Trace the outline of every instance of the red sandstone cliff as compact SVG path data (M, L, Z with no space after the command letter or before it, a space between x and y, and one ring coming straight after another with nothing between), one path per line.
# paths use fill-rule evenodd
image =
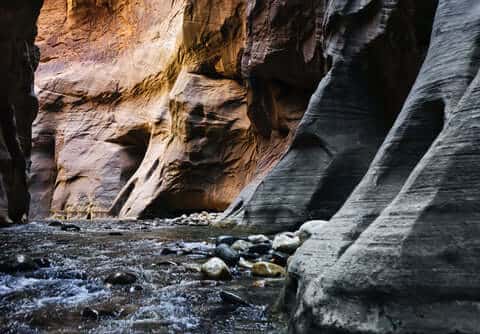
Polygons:
M264 9L252 8L242 0L163 1L149 0L140 4L129 0L107 1L69 1L47 0L40 21L39 45L42 52L37 88L41 104L40 113L34 125L33 174L30 187L34 196L31 213L37 218L55 214L68 217L97 217L109 213L123 217L145 217L171 214L182 211L209 210L224 210L250 181L268 171L283 153L323 71L319 48L318 24L315 13L318 9L311 5L301 5L292 20L283 18L292 8L279 5L278 16L272 24L247 25L247 16L267 23L270 19ZM301 43L289 32L305 19L310 23L297 32L303 36ZM279 66L291 69L280 75L275 75L273 70ZM263 50L255 46L257 36L263 36Z

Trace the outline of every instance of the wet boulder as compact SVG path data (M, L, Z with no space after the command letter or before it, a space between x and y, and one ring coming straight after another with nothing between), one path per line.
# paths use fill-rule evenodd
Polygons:
M216 247L215 252L214 252L217 257L221 259L227 264L231 266L233 266L237 264L240 258L240 255L226 244L221 244Z
M239 266L244 268L251 269L253 267L253 263L250 262L246 260L242 257L241 257L238 263Z
M214 257L209 260L201 266L201 271L204 276L209 279L216 280L230 280L232 277L231 273L227 265L219 258Z
M226 244L230 246L236 242L239 238L233 236L225 235L223 236L218 236L216 239L216 244L217 246L221 244Z
M256 260L261 257L261 254L248 251L246 252L242 252L241 251L240 256L247 260Z
M272 248L272 244L269 242L262 242L264 243L255 244L249 248L248 252L251 253L256 253L261 255L268 254Z
M277 235L274 239L272 247L275 251L283 252L289 254L293 254L296 250L301 244L300 238L293 233L289 232L288 232Z
M321 220L314 220L306 222L300 228L295 234L295 235L299 237L302 243L308 239L316 232L317 232L325 226L328 222L329 221Z
M240 252L244 252L248 251L249 248L253 246L253 243L243 240L237 240L232 244L231 248L236 251Z

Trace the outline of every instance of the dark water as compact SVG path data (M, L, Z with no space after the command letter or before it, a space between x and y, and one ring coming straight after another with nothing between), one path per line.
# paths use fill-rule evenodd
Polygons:
M284 321L272 312L271 307L281 288L282 280L266 280L266 287L255 287L258 278L252 277L248 270L237 268L234 272L234 280L227 282L203 281L201 274L190 268L192 264L206 262L206 255L213 246L211 237L221 233L209 227L179 227L157 226L153 223L84 222L76 224L81 227L81 232L66 232L57 227L50 227L43 223L35 223L0 230L0 262L20 254L33 258L47 258L50 262L49 266L34 271L14 274L0 274L0 333L283 333ZM109 286L103 282L106 276L118 270L131 271L139 277L134 285L120 286ZM220 290L236 293L252 306L238 306L225 304L220 297ZM82 317L82 312L88 306L99 312L99 319L89 319ZM164 247L178 249L183 255L161 255ZM161 264L168 260L189 265ZM119 231L122 235L109 235Z

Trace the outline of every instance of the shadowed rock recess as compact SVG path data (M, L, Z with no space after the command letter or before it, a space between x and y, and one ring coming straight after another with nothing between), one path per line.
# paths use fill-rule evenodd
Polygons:
M29 198L27 186L27 172L31 147L31 127L38 110L38 103L33 91L34 72L38 64L39 53L34 44L36 33L36 22L43 0L19 0L17 1L3 1L0 5L0 43L2 51L0 55L0 225L26 220L28 214Z

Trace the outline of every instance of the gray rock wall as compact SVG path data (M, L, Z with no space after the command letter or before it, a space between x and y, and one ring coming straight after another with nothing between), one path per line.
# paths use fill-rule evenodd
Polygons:
M266 231L280 231L294 228L309 219L329 219L342 205L363 176L403 104L419 70L427 49L434 10L434 1L426 1L418 4L413 1L332 1L322 4L324 8L313 13L320 16L317 20L323 22L321 32L324 58L328 72L311 98L308 109L298 128L292 145L276 167L263 179L247 188L226 212L225 218L249 227ZM258 39L254 34L249 38ZM423 146L421 142L413 144Z
M480 4L473 0L450 1L440 0L432 32L432 40L427 57L400 114L363 179L338 213L298 251L289 269L290 279L289 304L294 310L291 331L295 333L316 333L320 330L331 333L477 333L480 325L477 314L479 289L478 274L480 267L478 256L480 233L479 224L479 133L478 129L479 105L479 68Z

